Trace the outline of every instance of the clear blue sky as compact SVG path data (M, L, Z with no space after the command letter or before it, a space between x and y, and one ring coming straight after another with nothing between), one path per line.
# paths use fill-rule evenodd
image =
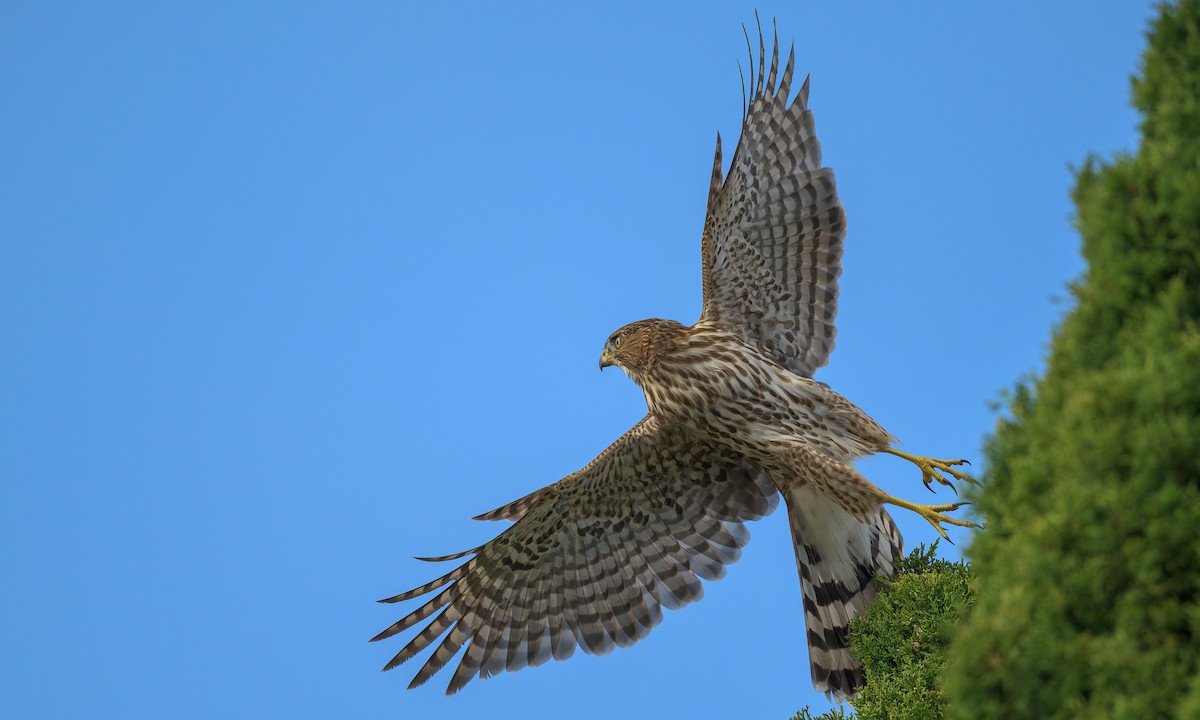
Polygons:
M612 329L650 315L692 322L700 312L699 239L715 132L736 139L742 102L736 66L752 4L147 3L8 2L0 12L0 455L0 717L738 717L784 720L801 705L826 706L810 687L797 581L783 512L756 524L743 560L697 604L670 614L645 643L600 659L584 656L475 684L447 700L442 676L414 693L403 689L424 658L387 675L377 671L403 642L366 643L404 610L372 602L431 579L439 569L409 558L470 548L501 528L467 519L579 468L644 414L640 391L619 372L597 373L598 352ZM978 459L999 392L1039 365L1070 280L1083 269L1071 220L1069 165L1136 146L1136 118L1127 101L1151 8L1149 3L793 3L761 9L797 47L798 69L810 72L818 130L849 214L837 351L818 377L853 399L917 452ZM913 467L893 458L865 461L861 468L891 493L928 498ZM910 546L933 537L921 519L896 512Z

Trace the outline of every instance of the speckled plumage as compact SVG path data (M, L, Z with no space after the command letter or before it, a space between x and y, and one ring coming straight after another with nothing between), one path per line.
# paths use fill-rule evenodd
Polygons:
M400 602L431 594L431 598L373 639L385 639L432 618L384 668L391 669L430 647L436 648L409 687L421 685L465 648L446 691L453 694L470 680L570 656L576 647L598 655L643 639L662 618L662 608L678 608L700 598L703 580L719 579L749 538L743 523L769 514L784 495L794 542L814 686L843 698L862 684L862 669L845 648L849 618L864 611L876 592L876 576L891 574L903 543L883 504L892 500L850 466L855 458L889 449L894 438L859 408L811 377L833 351L845 219L831 170L823 168L805 83L790 102L794 51L780 74L777 41L765 79L765 49L760 41L759 68L728 177L723 178L719 136L702 242L704 311L693 327L658 318L631 323L610 336L600 362L622 368L645 392L649 414L584 468L479 518L514 522L495 539L470 551L432 560L470 559L437 580L382 602Z

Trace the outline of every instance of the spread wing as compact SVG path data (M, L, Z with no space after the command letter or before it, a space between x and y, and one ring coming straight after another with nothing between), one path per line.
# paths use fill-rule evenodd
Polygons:
M757 345L774 361L806 377L827 363L834 345L839 277L846 218L837 194L833 170L821 167L821 149L807 102L809 86L807 78L792 103L788 103L794 63L793 47L777 88L778 43L775 39L769 74L764 83L765 50L760 31L760 54L758 74L728 177L722 182L721 144L718 138L702 244L704 308L702 319L716 323Z
M440 641L409 687L421 685L451 660L460 649L466 648L446 690L451 695L471 680L570 657L577 646L592 654L605 654L643 639L662 619L662 608L675 609L702 597L701 581L722 578L726 565L736 561L750 534L741 523L770 514L779 500L774 484L756 465L735 454L647 416L581 471L479 518L515 520L515 524L491 541L473 550L433 560L473 557L441 578L381 602L401 602L434 592L432 598L372 639L383 640L434 616L383 669L391 669Z

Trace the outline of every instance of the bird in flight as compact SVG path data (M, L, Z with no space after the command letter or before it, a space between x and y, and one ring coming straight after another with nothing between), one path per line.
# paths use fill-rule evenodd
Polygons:
M812 377L832 352L846 220L832 170L823 167L806 80L792 99L794 46L780 74L777 36L768 67L760 28L758 68L750 57L751 94L728 175L723 175L721 141L717 141L701 244L703 311L691 327L664 318L635 321L613 332L602 349L600 367L618 366L644 391L648 414L581 470L477 518L513 523L493 540L464 552L423 561L466 561L440 578L380 602L396 603L433 595L371 640L387 639L432 618L384 667L388 671L437 644L408 687L420 686L463 650L446 692L457 692L469 681L569 657L578 648L595 655L637 643L662 620L662 608L676 609L701 598L703 580L719 580L749 539L744 523L771 513L783 495L794 544L814 687L837 698L851 697L864 682L862 665L847 650L848 622L866 609L877 591L877 578L891 575L902 552L902 537L884 505L916 511L946 537L942 524L970 527L971 523L945 515L964 503L921 505L886 494L852 467L855 458L886 452L917 464L925 485L972 479L954 468L963 460L939 460L899 451L889 433L861 409Z

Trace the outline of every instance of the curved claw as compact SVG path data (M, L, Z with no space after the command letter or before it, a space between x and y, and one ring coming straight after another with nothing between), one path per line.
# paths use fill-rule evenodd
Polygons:
M927 465L921 466L922 472L922 481L926 488L931 492L937 492L932 488L931 483L936 480L940 484L949 488L958 496L958 492L956 486L939 472L937 466L932 462ZM951 472L957 479L957 474Z

